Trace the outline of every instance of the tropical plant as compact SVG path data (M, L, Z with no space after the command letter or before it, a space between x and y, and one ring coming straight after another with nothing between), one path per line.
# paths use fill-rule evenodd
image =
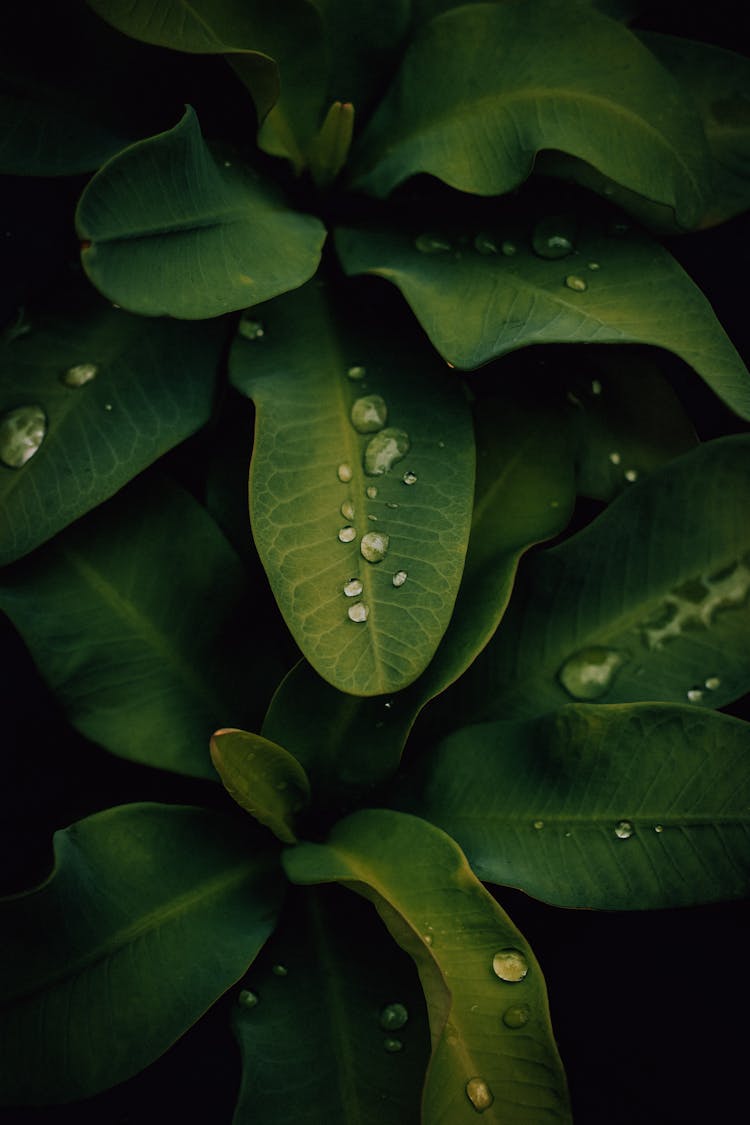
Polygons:
M540 963L501 904L536 897L540 932L558 907L630 912L741 900L748 892L749 729L741 714L750 683L750 376L706 296L678 261L699 246L707 258L746 231L737 217L750 205L750 63L729 49L632 20L649 4L538 0L455 5L448 0L79 0L14 11L3 44L0 161L11 203L0 399L0 606L8 618L21 780L8 817L19 859L0 907L3 935L2 1097L12 1107L81 1103L145 1070L210 1009L230 1016L243 1067L234 1122L408 1125L493 1121L532 1125L573 1120ZM688 964L703 981L729 966L687 923ZM34 710L50 691L61 711L35 729ZM573 1087L576 1121L605 1120ZM640 973L657 973L647 947L634 947ZM57 827L52 864L39 839L45 826ZM34 805L49 770L62 790ZM698 988L701 1021L715 1001ZM587 973L569 948L566 972Z

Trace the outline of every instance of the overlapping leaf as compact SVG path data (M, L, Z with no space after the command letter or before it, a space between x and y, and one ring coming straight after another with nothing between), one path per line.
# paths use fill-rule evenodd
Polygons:
M228 792L239 805L272 831L283 843L295 843L294 820L296 815L309 799L309 783L304 770L297 760L283 748L258 735L235 729L222 729L213 734L210 747L212 761Z
M719 713L700 712L687 706L659 704L601 705L569 704L554 714L527 721L482 724L455 732L434 750L410 799L399 798L399 804L440 826L459 842L477 875L485 881L512 885L556 905L612 910L675 907L745 897L750 889L750 865L747 845L750 826L750 725Z
M670 350L685 360L738 415L750 419L750 378L742 360L721 327L707 299L667 251L647 235L615 225L595 212L579 223L569 257L541 257L532 249L528 222L511 211L486 230L457 228L449 221L437 237L423 231L344 229L337 231L336 246L348 274L375 273L397 285L442 357L458 367L473 368L515 349L537 343L645 343ZM538 220L554 227L556 221L567 234L566 218L551 216Z
M101 292L135 313L193 319L211 317L257 303L302 284L316 271L326 231L318 219L290 210L275 190L263 183L254 171L224 162L220 168L204 142L194 110L188 107L181 121L171 130L131 146L106 164L89 183L79 200L76 223L83 245L82 260L87 274Z
M468 537L474 481L474 447L469 410L457 382L396 317L382 333L377 317L339 305L334 313L326 292L315 283L255 311L259 319L243 329L255 339L237 338L230 358L232 382L254 400L258 416L250 480L250 507L255 541L280 609L299 646L320 675L342 691L373 696L405 687L424 670L448 625L461 576ZM351 421L353 403L377 395L388 413L362 434ZM401 457L384 473L385 462L365 465L365 451L379 441L397 444ZM377 562L376 544L388 548Z
M1 1018L3 1063L0 1089L4 1103L41 1105L86 1097L130 1077L166 1051L248 967L272 929L280 904L278 870L273 853L260 854L242 827L212 812L190 807L141 804L114 808L85 819L55 836L56 870L39 888L0 902L0 916L10 955L3 959L0 981L4 1005Z
M589 4L558 0L543 0L534 4L471 4L449 11L424 26L411 45L395 83L364 134L354 169L354 184L382 197L415 173L430 173L453 187L482 195L500 195L517 187L530 174L537 151L556 148L587 161L605 175L648 198L671 206L683 226L693 226L702 215L710 185L710 162L699 116L683 95L681 87L625 27L593 10Z
M20 469L0 464L0 563L4 564L26 553L114 493L158 457L202 426L211 416L223 330L221 323L177 324L167 319L140 319L109 306L87 284L74 283L64 291L57 290L43 308L29 310L30 331L0 345L0 414L30 405L41 407L47 419L47 434L37 454Z
M538 1125L570 1121L564 1077L550 1028L545 986L541 971L528 945L508 917L473 875L460 849L447 835L418 818L386 810L362 810L336 825L327 844L303 844L284 853L284 866L291 880L304 885L336 880L372 900L395 940L415 959L427 1003L432 1041L432 1053L422 1104L422 1125L459 1125L474 1122L478 1108L486 1121Z

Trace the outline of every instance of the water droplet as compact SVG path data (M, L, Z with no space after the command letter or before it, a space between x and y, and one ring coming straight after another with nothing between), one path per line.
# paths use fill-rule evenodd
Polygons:
M566 287L571 290L577 292L583 292L587 290L588 284L585 279L577 275L566 275L565 282Z
M238 333L245 339L251 341L256 341L264 337L265 333L265 329L263 323L247 313L243 313L238 324Z
M340 511L341 515L346 519L350 520L354 518L355 514L355 510L353 502L350 500L346 500L341 504Z
M372 531L366 533L362 538L360 544L360 550L363 557L370 563L379 563L384 559L387 553L389 545L389 536L380 532Z
M491 235L481 232L474 238L474 247L481 255L492 255L498 253L498 246L496 241Z
M378 517L376 515L372 514L368 514L367 518L368 518L369 521L376 522L378 521Z
M431 946L433 943L433 939L432 935L428 934L423 934L423 940L427 946Z
M384 708L387 710L391 710L393 706L393 700L389 700L384 702Z
M714 676L706 679L705 682L705 688L711 691L717 690L721 686L721 681L719 677Z
M258 1004L259 1000L258 996L252 991L244 988L239 994L238 999L238 1003L245 1008L253 1008Z
M392 585L397 588L403 586L406 581L408 576L407 572L403 570L399 570L393 574L392 581Z
M654 830L657 833L662 833L664 830L662 824L659 824L655 825Z
M616 836L620 839L629 839L633 834L633 828L631 823L625 820L622 820L616 824L614 831Z
M367 498L371 499L375 499L378 495L378 491L377 487L373 485L369 485L366 489L366 494Z
M391 1003L384 1007L380 1014L379 1020L381 1028L391 1031L400 1029L408 1022L408 1009L401 1003Z
M363 590L363 583L357 578L352 578L344 585L343 590L344 594L348 597L355 597L360 595Z
M346 374L349 379L353 381L360 381L366 377L366 368L361 365L352 365L347 370Z
M85 363L70 366L61 378L65 386L72 388L79 388L94 379L98 372L98 366L93 363Z
M533 821L533 829L541 830L544 826L544 821L540 819Z
M703 699L703 692L699 687L695 687L688 690L686 694L687 698L690 703L700 703Z
M44 439L47 431L47 421L45 413L40 406L32 404L16 408L3 415L0 421L0 462L11 468L21 468L36 454Z
M402 479L404 484L409 485L414 485L418 479L416 474L412 471L406 471L403 475Z
M280 977L285 977L288 975L288 971L286 967L282 964L275 964L272 968L273 974Z
M619 465L621 462L621 455L618 451L614 451L609 453L609 461L614 465Z
M351 622L361 623L365 622L369 615L369 608L362 603L357 603L348 607L347 614Z
M505 1011L502 1018L504 1023L508 1028L515 1029L523 1027L528 1021L530 1017L530 1010L528 1006L522 1005L518 1005L509 1008Z
M587 264L589 270L595 271L600 269L600 263L596 261L589 261Z
M352 479L353 473L351 466L347 463L343 463L338 466L337 473L339 480L344 483L348 483Z
M527 960L523 952L515 948L506 948L497 952L493 957L492 966L495 975L506 982L516 983L521 981L527 976L529 969Z
M389 1053L396 1053L402 1050L403 1044L401 1040L395 1037L389 1037L384 1040L384 1049Z
M491 1107L494 1101L494 1097L487 1083L481 1077L473 1077L467 1081L465 1088L466 1094L475 1110L480 1113Z
M624 474L625 480L631 483L635 482L638 478L638 474L637 470L633 469L627 469Z
M573 225L570 221L560 217L549 217L539 221L535 226L532 237L532 246L536 254L543 258L552 260L562 258L571 254L574 248L573 233Z
M513 256L517 253L518 247L512 240L504 240L501 244L501 251L504 256Z
M390 427L380 431L371 438L364 451L364 468L366 473L371 476L382 475L389 471L393 465L402 459L410 449L410 439L405 431Z
M339 529L338 536L339 541L343 543L348 543L356 539L356 529L350 525L347 525Z
M597 396L601 395L602 391L602 384L598 379L594 379L591 383L591 391L593 395Z
M350 415L352 424L359 433L373 433L382 429L387 419L387 406L382 396L373 394L358 398L352 405Z
M613 649L593 646L585 648L574 654L565 661L558 672L558 677L563 687L574 699L589 700L595 699L607 693L611 687L618 669L625 663L625 655Z
M398 503L390 502L386 502L386 507L390 509L395 510L399 508L399 504Z
M415 240L414 245L419 252L427 254L433 254L446 253L452 251L452 243L444 236L438 234L426 233L418 235Z

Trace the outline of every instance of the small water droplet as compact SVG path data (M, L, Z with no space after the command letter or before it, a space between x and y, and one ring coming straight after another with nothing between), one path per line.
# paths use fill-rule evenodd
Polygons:
M378 516L369 513L367 517L369 521L376 522L378 521Z
M360 544L360 550L363 557L370 563L379 563L384 559L387 553L389 545L389 536L380 532L372 531L366 533L362 538Z
M533 828L539 830L544 829L544 821L540 819L533 821Z
M253 991L246 989L240 991L238 998L238 1003L245 1008L253 1008L258 1004L259 1000L258 996Z
M366 368L361 365L352 365L347 370L346 374L349 379L353 381L360 381L366 377Z
M621 462L621 455L618 451L614 451L609 453L609 461L614 465L619 465Z
M0 462L11 468L21 468L36 454L45 438L47 430L47 421L45 413L40 406L32 404L16 408L6 413L0 420Z
M384 708L387 710L391 710L393 706L393 700L389 700L384 702Z
M655 825L654 830L657 833L662 833L664 830L662 824L659 824Z
M565 661L558 672L558 677L563 687L574 699L589 700L595 699L605 694L611 687L617 672L626 659L623 654L613 649L593 646L585 648L574 654Z
M529 969L527 960L522 951L515 948L506 948L497 952L493 957L492 966L495 975L506 982L516 983L521 981L527 976Z
M423 934L423 940L426 945L431 946L433 943L433 936L430 934Z
M588 284L585 279L577 275L566 275L565 282L565 286L569 289L576 292L583 292L587 290Z
M264 337L265 333L265 329L263 323L247 313L243 313L238 324L238 333L245 339L251 341L257 341Z
M386 1005L381 1011L379 1019L380 1025L384 1030L393 1031L401 1028L408 1022L408 1011L404 1004L396 1002Z
M504 240L501 244L501 251L504 256L513 256L517 253L518 247L512 240Z
M444 236L438 234L428 233L423 233L416 237L414 244L417 250L422 253L429 254L440 254L452 251L452 243Z
M373 394L358 398L352 405L350 415L352 424L359 433L373 433L382 429L387 421L387 406L382 396Z
M386 502L386 507L392 510L395 510L399 508L399 504L398 503L390 502Z
M355 510L353 502L350 500L346 500L341 504L340 511L341 515L346 519L351 520L355 517Z
M113 410L113 404L111 403L105 403L104 406L104 410L107 412L112 412Z
M535 226L532 237L532 246L535 253L540 257L551 260L560 259L571 254L574 248L573 233L573 225L570 221L560 217L550 217L540 220Z
M373 485L369 485L366 489L366 494L367 498L371 499L375 499L378 495L378 491L377 487Z
M288 975L288 971L286 967L282 964L275 964L272 968L273 974L279 977L285 977Z
M705 688L711 691L717 690L721 686L721 681L719 677L713 676L705 679Z
M594 271L601 269L600 263L596 261L589 261L587 264L589 270Z
M338 536L339 541L343 543L348 543L356 539L356 529L350 525L347 525L339 529Z
M410 440L408 434L402 430L390 427L375 434L370 440L365 448L363 461L365 472L371 476L378 476L386 473L409 452Z
M338 466L337 473L339 480L344 483L348 483L352 479L353 473L351 466L347 463L343 463Z
M625 480L631 483L635 482L638 478L638 474L637 470L633 469L627 469L624 474Z
M529 1021L530 1015L530 1010L528 1006L524 1005L518 1005L509 1008L505 1011L502 1018L504 1025L511 1029L517 1029L522 1027Z
M393 574L392 581L392 585L397 588L403 586L406 581L408 576L407 572L403 570L399 570Z
M418 479L416 474L412 471L406 471L403 475L402 479L404 484L409 485L414 485Z
M686 694L687 698L690 703L698 703L702 701L704 693L700 688L695 687L688 690Z
M602 384L598 379L594 379L591 383L591 391L593 395L597 396L601 395L602 391Z
M384 1040L384 1049L389 1053L396 1053L402 1050L403 1044L401 1040L395 1037L389 1037Z
M62 377L62 381L65 386L72 388L79 388L94 379L98 372L98 366L93 363L84 363L71 366L66 371Z
M614 829L616 837L620 839L629 839L633 834L633 828L631 823L625 820L622 820L617 823Z
M474 247L481 255L492 255L498 253L498 246L494 237L481 231L474 239Z
M361 623L365 622L369 615L369 608L362 603L357 603L348 607L347 614L351 622Z
M474 1109L480 1113L491 1107L494 1101L494 1097L487 1083L481 1077L473 1077L466 1082L465 1091Z
M343 590L344 594L348 597L355 597L360 595L363 590L363 582L357 578L352 578L344 585Z

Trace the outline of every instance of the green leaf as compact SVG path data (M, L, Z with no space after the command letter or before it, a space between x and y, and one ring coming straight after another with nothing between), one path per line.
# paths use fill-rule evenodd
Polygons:
M39 1105L88 1097L135 1074L159 1056L205 1012L221 993L243 974L272 929L280 903L279 884L272 853L260 853L242 826L215 813L190 807L137 804L101 812L55 834L55 868L50 877L33 891L1 901L0 916L9 946L1 971L3 1060L2 1097L6 1103Z
M156 478L144 478L27 559L3 571L0 581L0 605L22 635L41 673L78 730L113 753L132 760L194 776L215 779L208 752L209 735L224 721L250 725L262 715L269 689L279 676L276 653L264 650L262 663L255 658L257 644L249 622L245 578L240 562L204 510L185 492Z
M334 180L341 170L347 158L351 142L354 123L354 106L348 102L333 101L311 149L310 166L315 183L319 186L327 186Z
M461 845L478 877L486 881L512 885L557 906L616 910L687 906L747 896L750 885L747 839L750 831L750 724L727 716L669 704L591 705L571 703L555 713L526 721L482 724L455 732L432 750L411 797L397 803L448 831Z
M747 640L750 617L750 528L746 516L750 500L750 434L707 442L658 470L617 498L592 524L560 545L536 556L522 569L509 609L492 641L446 701L447 714L461 714L465 720L526 718L554 710L572 698L607 703L654 701L693 703L698 709L723 707L750 690L750 657Z
M474 473L474 448L470 414L459 384L396 316L383 325L383 312L372 313L337 301L335 312L325 290L314 283L252 313L262 319L242 325L229 361L233 385L256 402L256 434L250 477L250 511L255 541L279 607L300 648L322 677L341 690L362 696L399 690L415 679L429 662L450 619L462 571L470 523ZM389 472L368 475L364 466L365 448L382 438L409 448ZM367 423L373 432L358 433L350 418L353 403L368 396L380 396L388 412L386 430L381 419ZM386 558L368 562L360 551L373 535L388 537ZM361 584L361 595L346 596L343 588L353 580ZM392 579L401 572L409 577L398 589ZM417 476L413 485L404 483L404 472Z
M371 907L337 887L292 889L277 930L251 968L243 998L234 1011L233 1024L242 1055L243 1079L233 1125L418 1125L421 1088L430 1050L424 1001L412 963L384 932Z
M304 844L286 852L282 861L291 880L299 884L339 881L372 901L395 940L415 959L427 1003L433 1049L422 1102L422 1125L459 1125L477 1120L471 1094L484 1111L485 1121L534 1125L570 1121L564 1076L551 1032L544 980L529 946L501 908L475 878L458 846L447 835L418 818L387 810L363 810L337 823L327 844Z
M31 330L0 345L0 416L27 404L40 406L47 418L47 434L37 454L20 469L0 464L0 565L12 562L112 495L138 473L209 420L214 400L216 375L224 331L223 323L180 324L164 319L143 320L111 307L86 284L76 283L56 292L40 309L30 309ZM81 366L96 367L95 376L83 385L69 386L64 380L87 375Z
M700 121L678 84L625 27L591 9L588 4L559 0L538 0L533 4L470 4L445 13L423 27L410 47L395 83L363 135L354 170L354 184L381 197L415 173L430 173L454 188L482 195L500 195L515 189L531 172L537 151L557 148L588 161L609 177L644 196L673 207L682 226L693 226L702 214L710 184L710 160Z
M145 315L168 315L184 319L212 317L260 302L304 283L316 270L326 232L318 219L288 209L281 198L250 169L217 164L203 140L194 110L188 107L181 121L172 129L131 146L106 164L91 180L80 198L76 218L78 233L84 241L82 260L87 274L100 291L129 310Z
M512 210L507 219L498 218L489 230L456 229L449 222L439 237L412 231L340 229L336 234L336 247L348 274L374 273L397 285L440 354L458 368L475 368L496 357L534 343L643 343L669 349L690 364L722 400L740 416L750 420L750 378L741 358L720 325L707 299L667 251L646 234L612 227L603 216L588 215L574 236L575 255L567 258L546 259L533 252L527 227ZM564 224L564 217L551 217L552 227ZM417 244L434 247L421 253Z
M281 747L258 735L235 729L222 729L213 734L210 745L211 759L225 787L234 800L262 824L266 826L284 843L291 844L297 842L293 826L296 813L309 801L310 789L308 778L303 768L295 758Z

